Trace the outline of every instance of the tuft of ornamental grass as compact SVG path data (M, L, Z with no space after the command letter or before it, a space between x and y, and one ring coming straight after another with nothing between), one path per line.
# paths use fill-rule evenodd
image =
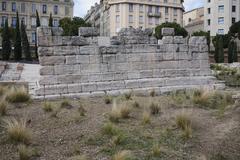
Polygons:
M125 93L124 96L126 100L131 100L132 98L132 92L127 92L129 93Z
M19 145L18 147L19 159L22 160L29 160L34 156L38 156L38 155L37 151L31 148L26 146L27 145Z
M113 98L111 96L107 95L104 97L104 100L105 104L111 104L113 100Z
M6 131L8 135L9 139L15 142L21 142L19 143L29 144L32 136L32 134L29 128L27 128L27 123L26 119L20 119L19 121L14 118L5 119L3 120L4 124L4 128L6 128Z
M132 104L133 108L139 108L140 106L139 102L135 101L134 100Z
M188 117L190 116L184 113L182 113L177 115L175 120L176 122L177 127L179 127L183 132L183 137L187 139L192 137L192 121L190 117Z
M159 144L154 144L152 148L151 149L151 153L153 157L159 157L161 154L161 149Z
M113 146L117 146L121 144L122 144L123 140L124 142L125 136L124 138L123 134L119 134L114 136L111 138L110 144Z
M60 108L71 109L73 107L71 103L68 99L65 99L61 102L60 107Z
M6 92L6 87L2 86L0 86L0 96L3 96Z
M131 107L126 103L124 103L119 106L119 107L121 118L125 119L130 117L131 109Z
M149 107L151 114L154 115L159 114L161 109L159 105L155 103L152 102Z
M18 88L14 88L12 87L9 92L8 92L6 96L6 100L11 103L22 103L30 101L31 98L26 89L27 88L22 87Z
M116 104L116 101L114 101L112 109L109 115L109 120L113 122L119 122L120 119L125 119L130 117L131 109L131 108L127 103L123 103L119 105Z
M145 110L142 115L142 124L150 124L151 122L151 116L150 112L149 112Z
M43 107L42 105L42 109L46 112L52 112L54 108L53 104L50 102L44 102Z
M119 153L114 154L112 159L115 160L130 160L134 159L132 154L131 151L125 150L121 151L117 152Z
M88 160L88 157L84 155L78 155L76 156L74 156L67 159L69 160Z
M155 97L156 95L156 94L155 90L151 90L150 95L151 97Z
M106 135L112 136L119 135L120 131L120 130L117 126L110 122L109 122L105 124L104 124L102 128L102 133Z
M4 100L1 100L0 103L0 116L2 116L6 115L8 103Z

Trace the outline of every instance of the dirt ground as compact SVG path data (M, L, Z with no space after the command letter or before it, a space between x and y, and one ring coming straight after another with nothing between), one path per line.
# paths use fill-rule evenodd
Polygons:
M67 160L76 155L85 155L91 160L111 160L112 155L122 150L129 150L133 153L136 160L155 160L159 159L174 160L240 160L240 105L229 106L220 117L217 110L209 109L193 106L195 105L176 105L168 96L161 96L159 97L134 97L133 99L139 103L140 107L133 107L131 111L130 118L121 120L116 126L123 132L125 137L122 143L116 146L111 145L111 137L102 133L102 127L109 121L108 114L111 110L113 104L105 104L104 98L85 98L70 100L73 107L61 109L55 117L50 113L44 112L42 108L43 102L35 101L29 104L25 104L11 105L8 109L6 117L13 117L18 118L27 117L28 125L32 132L31 147L38 151L38 156L31 158L34 160ZM0 160L15 160L19 159L17 144L11 142L8 137L3 127L0 127ZM175 116L182 112L189 114L193 122L193 129L192 138L186 139L182 138L180 130L175 126ZM151 116L151 123L146 125L141 124L142 114L147 105L153 101L161 106L161 110L160 114ZM151 156L151 148L156 143L160 144L161 153L159 157L155 157ZM86 111L86 115L81 117L77 114L80 103ZM57 106L62 100L52 102Z

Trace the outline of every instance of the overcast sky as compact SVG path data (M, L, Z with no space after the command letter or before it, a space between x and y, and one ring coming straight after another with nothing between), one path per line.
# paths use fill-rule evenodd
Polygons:
M86 14L88 9L97 2L101 1L99 0L74 0L75 4L74 11L74 16L77 16L82 17ZM188 11L195 8L203 6L204 0L185 0L184 7L185 5L186 11Z

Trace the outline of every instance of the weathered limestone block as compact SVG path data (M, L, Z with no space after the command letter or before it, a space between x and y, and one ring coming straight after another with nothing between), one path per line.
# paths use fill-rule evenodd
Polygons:
M58 65L54 66L54 74L57 75L72 74L80 74L81 68L80 70L80 65L75 64L77 65L70 64L72 65Z
M66 75L61 75L57 76L57 82L61 84L67 84L78 83L82 83L81 78L82 80L82 75L72 74L67 75L69 74L64 74Z
M80 27L79 30L79 36L87 37L98 36L99 34L97 28L93 27Z
M153 78L153 70L142 70L144 71L140 71L140 78Z
M52 36L38 36L37 41L37 45L43 47L49 47L54 45L53 38Z
M71 39L68 44L69 45L78 46L82 46L89 45L89 43L86 39L86 38L79 36L75 36L71 37Z
M43 95L47 96L48 95L59 95L66 94L68 93L68 89L67 85L56 85L52 86L48 86L41 88L37 90L36 91L36 95L41 95L39 96Z
M39 61L42 66L51 65L53 65L64 64L66 59L65 58L64 56L42 56L44 57L39 57Z
M52 31L51 27L43 26L37 28L37 33L38 37L47 36L52 36Z
M174 36L174 38L173 43L178 44L186 44L187 42L185 38L182 37L184 36Z
M174 53L176 52L165 52L161 54L163 55L162 56L163 60L174 60Z
M89 63L92 63L90 64L95 63L93 64L99 63L100 64L103 60L102 61L102 56L100 55L90 55L89 58Z
M164 36L162 39L162 43L165 44L173 44L174 40L174 37L172 36Z
M86 76L88 77L88 81L91 82L98 82L102 81L102 74L100 73L90 73Z
M175 62L177 62L176 66L177 64L177 69L187 69L191 68L191 62L193 61L187 60L180 60Z
M208 45L199 45L199 52L208 52Z
M95 83L86 83L82 84L82 91L85 92L93 92L97 90L97 84Z
M111 46L107 47L100 47L99 49L101 54L117 54L119 51L119 47L117 46Z
M38 47L38 55L41 56L52 56L53 54L53 47Z
M209 58L208 52L203 52L205 53L192 53L191 55L193 60L208 60Z
M148 43L153 44L158 44L158 41L156 37L152 36L150 38L150 42Z
M189 46L186 44L179 44L179 52L187 52L189 50Z
M157 53L166 52L167 50L167 48L165 44L159 44L161 45L157 45L157 50L156 51Z
M115 63L116 61L116 55L102 55L102 62L105 63Z
M124 71L128 71L130 67L128 64L129 63L116 63L115 66L116 67L116 71L120 71L118 72Z
M99 54L99 47L95 46L84 46L80 47L80 54L83 55L94 55L97 54L95 55Z
M99 46L110 46L111 45L110 41L110 37L97 37L98 45Z
M52 66L43 66L45 67L41 67L40 71L40 75L44 76L45 75L54 75L54 67Z
M191 56L192 55L187 53L189 52L175 52L174 55L174 59L177 60L190 60Z
M91 73L99 73L100 71L100 64L80 64L81 72L82 73L86 74Z
M190 44L189 47L189 52L192 52L190 53L195 52L199 52L199 45L194 44Z
M206 37L200 36L192 36L191 38L190 36L189 43L190 44L198 45L201 44L206 45L207 44L207 40Z
M139 81L137 80L125 80L125 85L127 89L139 88L140 86Z
M57 76L51 75L47 76L42 76L39 82L40 85L46 85L59 84L57 81Z
M79 84L69 84L71 85L67 85L67 92L70 93L81 93L82 91L82 86Z
M88 55L77 55L76 58L77 63L80 64L89 64L90 62L90 56Z
M114 79L114 74L116 73L112 72L107 72L109 73L102 73L102 80L105 81L113 81Z
M134 45L132 46L130 54L135 53L143 53L156 52L156 45L152 45L140 44L136 44L138 45Z
M162 31L161 29L162 36L174 36L175 32L173 28L162 28Z
M57 55L55 56L60 55L78 55L80 51L79 52L79 47L77 46L54 46L53 50L54 48L54 55Z
M134 71L136 72L128 72L127 75L128 78L126 78L130 80L133 79L139 79L140 77L140 72Z
M112 38L111 36L110 43L112 45L121 45L121 42L119 38L120 37L114 36Z
M119 53L121 54L118 53L116 56L116 62L127 62L128 60L128 55L127 54L123 54Z
M117 90L126 88L124 81L113 81L111 84L111 89L113 90Z
M187 69L175 69L173 70L169 69L165 69L164 72L164 77L183 77L190 76L190 71Z
M97 91L102 91L111 90L112 88L112 82L98 82L96 83L97 87Z
M69 55L71 56L66 56L66 63L67 65L72 64L72 65L77 63L76 56L74 55Z
M116 72L114 75L114 80L116 81L120 80L124 80L128 78L128 74L125 72Z
M156 68L158 69L153 69L153 78L160 78L164 77L165 71L166 70L162 69Z
M51 28L52 32L52 36L62 36L63 32L63 29L60 27L53 27Z
M165 44L166 48L166 52L175 52L179 51L179 47L178 44Z

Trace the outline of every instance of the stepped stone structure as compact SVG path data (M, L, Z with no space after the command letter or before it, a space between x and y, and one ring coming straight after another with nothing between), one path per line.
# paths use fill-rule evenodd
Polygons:
M163 39L158 42L152 35L152 30L147 29L145 30L129 28L121 30L117 36L111 38L107 37L98 37L94 28L79 29L79 36L68 37L60 36L63 30L59 28L41 27L37 29L38 35L38 51L41 68L40 71L41 79L39 82L40 87L35 92L35 96L53 98L63 96L77 97L82 96L97 96L106 94L117 95L123 93L132 91L138 94L149 94L153 89L158 94L174 90L206 87L212 89L224 88L224 84L219 83L212 75L209 64L207 41L204 37L196 37L184 38L180 36L174 36L174 30L170 28L166 28L162 30Z

